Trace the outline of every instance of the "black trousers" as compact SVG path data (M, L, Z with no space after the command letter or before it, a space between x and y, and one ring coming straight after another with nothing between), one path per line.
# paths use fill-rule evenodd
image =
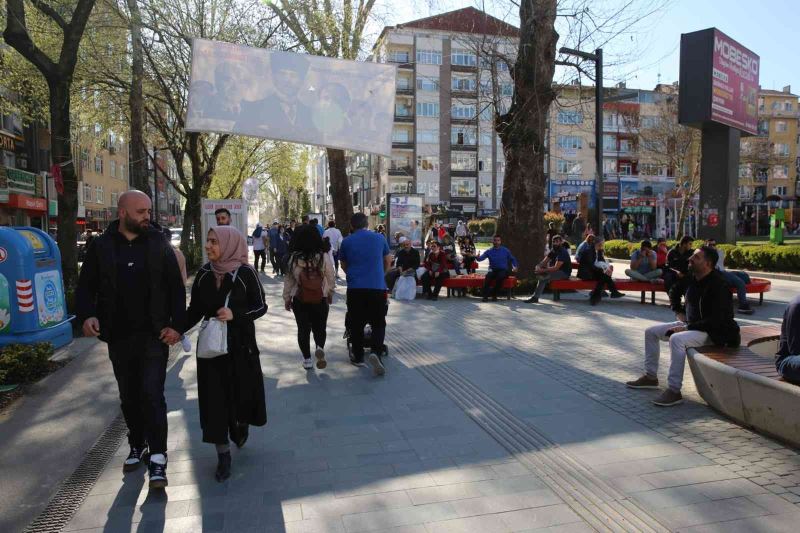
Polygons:
M262 249L263 250L254 250L254 254L255 258L254 264L255 270L259 270L259 258L261 258L261 266L260 270L263 271L265 267L266 263L266 250Z
M504 282L509 276L508 270L504 269L497 270L492 270L487 273L485 277L482 293L482 297L489 297L489 284L493 279L495 282L491 296L496 297Z
M324 348L326 340L326 329L329 310L329 306L326 300L314 304L304 303L297 298L293 298L292 309L296 320L298 331L298 344L302 354L305 359L311 358L309 338L312 333L317 346Z
M472 256L463 256L463 262L464 268L468 274L473 273L475 273L475 269L473 267L473 263L476 257Z
M151 453L165 453L167 449L167 409L164 393L167 361L169 350L168 346L149 334L143 334L109 344L109 353L118 386L122 411L129 431L128 438L130 446L140 446L147 442Z
M274 264L278 274L285 275L285 263L284 259L286 254L282 253L276 252L274 256L275 259Z
M449 272L441 272L438 277L434 278L430 271L426 271L420 279L422 283L423 290L423 294L433 294L434 296L438 296L444 281L449 278ZM431 291L431 285L433 285L433 291Z
M602 295L602 291L606 288L612 292L616 292L617 290L615 283L612 278L601 269L595 267L592 272L593 275L592 279L599 281L589 297L594 300L599 300Z
M269 252L269 260L273 268L273 273L276 273L278 269L277 260L277 254L276 254L274 249L270 247Z
M689 275L685 275L681 278L675 276L674 280L667 289L670 301L670 307L674 312L678 312L683 308L681 302L688 288L690 280Z
M347 316L348 322L347 327L350 333L353 355L356 360L363 360L364 354L364 328L368 323L372 329L372 353L380 354L384 343L386 324L386 295L384 290L366 289L347 289Z

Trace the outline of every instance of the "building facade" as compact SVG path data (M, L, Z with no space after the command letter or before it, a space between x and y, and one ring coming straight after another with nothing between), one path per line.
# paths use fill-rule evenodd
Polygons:
M117 218L116 206L119 195L128 190L128 146L124 139L112 132L103 130L96 124L93 134L84 132L79 138L77 150L79 189L79 204L78 223L83 230L104 231L110 222Z
M385 28L374 48L372 60L396 64L398 68L392 151L392 157L376 159L369 174L376 182L374 202L384 198L386 193L424 193L426 205L442 205L468 215L498 208L503 184L504 162L499 139L494 130L495 109L502 110L510 105L513 88L506 59L516 54L518 29L471 7Z

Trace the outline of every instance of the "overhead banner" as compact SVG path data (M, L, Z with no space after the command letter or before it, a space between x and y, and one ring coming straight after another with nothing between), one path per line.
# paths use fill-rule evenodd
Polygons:
M388 64L342 60L302 54L261 49L202 39L193 39L191 78L185 131L228 133L385 155L391 157L391 143L394 114L396 66Z

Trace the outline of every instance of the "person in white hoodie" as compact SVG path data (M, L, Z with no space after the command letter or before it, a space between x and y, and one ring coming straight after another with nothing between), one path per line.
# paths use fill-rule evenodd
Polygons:
M286 310L294 312L298 330L298 344L303 356L303 368L309 370L313 368L310 347L310 336L313 332L316 347L315 352L316 366L319 370L327 367L324 349L326 341L326 331L329 306L332 302L335 289L335 276L333 263L330 255L326 253L322 237L315 226L303 225L296 228L292 241L293 248L287 262L288 266L284 280L283 297Z
M343 239L342 233L336 226L335 221L329 221L327 229L323 233L323 239L328 238L330 245L330 251L329 253L334 264L335 277L338 278L339 260L338 261L339 253L339 248Z

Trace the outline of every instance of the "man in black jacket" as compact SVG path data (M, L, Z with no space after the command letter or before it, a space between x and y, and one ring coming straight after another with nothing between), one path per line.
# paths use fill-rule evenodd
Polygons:
M398 278L404 275L412 275L416 280L416 271L420 266L420 256L418 251L412 247L412 241L406 237L400 237L399 242L401 247L395 254L393 263L394 267L386 273L385 277L388 289L391 293Z
M677 311L685 320L653 326L645 331L645 374L637 380L625 383L629 388L646 389L658 388L659 382L657 376L660 346L659 341L669 341L671 356L668 378L668 387L653 403L660 406L671 406L682 402L681 390L687 349L710 344L735 347L740 343L739 327L733 318L733 306L730 288L719 271L715 269L718 259L717 251L707 245L695 251L688 261L689 267L693 275L686 292L686 307Z
M677 314L682 307L681 300L685 293L690 281L689 263L689 259L695 251L692 248L693 238L689 236L684 236L681 240L667 255L667 264L664 270L663 276L665 283L665 288L668 293L670 300L670 307Z
M800 295L797 295L789 304L784 314L781 330L779 348L777 354L776 367L778 371L785 380L796 384L800 384Z
M101 236L96 238L89 248L80 273L77 291L77 314L85 336L96 336L107 344L119 390L122 410L129 432L130 453L123 466L125 472L136 470L149 454L150 489L166 487L167 415L164 388L169 346L179 341L185 319L185 288L174 252L156 225L150 224L151 200L141 191L128 191L118 198L118 217Z

